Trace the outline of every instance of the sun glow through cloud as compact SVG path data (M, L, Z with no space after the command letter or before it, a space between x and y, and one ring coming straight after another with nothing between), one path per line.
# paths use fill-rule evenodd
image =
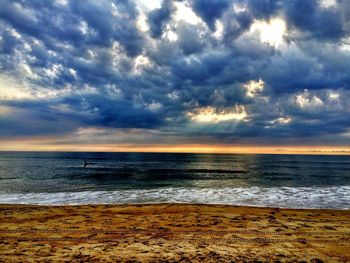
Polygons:
M147 22L147 17L143 14L141 13L138 18L136 22L138 29L143 32L147 32L149 30L149 26Z
M231 121L235 120L237 121L245 119L247 115L246 111L244 107L245 106L237 105L236 106L230 109L226 109L218 110L213 107L210 106L197 109L193 112L187 114L193 120L197 122L208 123L216 123L224 121Z
M251 34L252 33L257 32L259 33L261 42L266 43L270 45L275 47L279 47L283 42L283 38L286 34L286 25L285 21L279 18L275 18L267 22L258 20L253 23L250 29Z

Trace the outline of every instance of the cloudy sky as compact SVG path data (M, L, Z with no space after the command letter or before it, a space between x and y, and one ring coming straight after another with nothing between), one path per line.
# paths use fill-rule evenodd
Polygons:
M350 0L192 0L185 1L138 0L121 1L95 0L58 0L54 1L32 0L0 0L0 150L97 150L216 151L284 151L292 149L313 151L348 152L350 145Z

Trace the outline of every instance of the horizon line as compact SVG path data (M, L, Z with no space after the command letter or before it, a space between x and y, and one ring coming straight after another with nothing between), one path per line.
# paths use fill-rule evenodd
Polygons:
M280 147L276 148L270 147L187 147L178 147L164 146L167 148L161 147L131 147L128 149L124 147L117 149L112 149L109 147L104 148L100 147L95 148L93 147L83 147L79 149L49 147L35 147L9 149L0 149L0 152L68 152L77 153L81 152L120 153L175 153L204 154L232 154L271 155L323 155L346 156L350 155L350 148L341 149L321 147L324 149L315 150L321 146L315 146L316 149L312 149L303 147L290 147L286 148Z

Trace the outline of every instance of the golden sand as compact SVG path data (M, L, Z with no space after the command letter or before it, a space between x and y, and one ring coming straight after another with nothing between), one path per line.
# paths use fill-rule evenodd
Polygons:
M259 261L268 262L273 261L290 262L296 260L310 262L350 262L350 211L328 210L300 210L269 208L240 207L219 205L155 204L150 205L110 205L54 206L0 205L0 262L7 262L125 262L255 262Z

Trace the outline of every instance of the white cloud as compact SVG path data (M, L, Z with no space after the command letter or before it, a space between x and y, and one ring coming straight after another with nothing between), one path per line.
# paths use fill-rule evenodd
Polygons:
M56 78L62 70L63 68L64 67L60 64L54 64L50 67L52 68L44 69L44 70L47 76L51 78Z
M287 124L291 122L292 120L292 118L290 117L281 117L277 118L272 121L271 120L271 124Z
M107 93L110 98L119 99L121 96L122 98L122 90L119 88L114 84L107 84L106 86L105 84L105 89Z
M324 105L323 101L318 97L319 96L313 95L306 89L305 88L304 92L295 96L295 102L297 106L303 109L307 109L312 110L320 107Z
M81 34L85 34L84 35L88 33L89 29L88 25L85 21L81 21L80 23L80 27L79 27L81 32L83 33Z
M55 105L49 106L53 109L59 112L66 113L74 113L74 111L70 105L68 104L57 104L59 105Z
M134 61L134 73L138 74L142 72L142 68L143 69L147 67L151 66L151 62L149 58L143 55L140 55L136 57Z
M179 95L177 91L174 91L166 95L172 100L178 100L179 99Z
M223 35L224 29L222 22L220 20L216 20L215 25L216 30L213 34L215 38L220 39L221 39Z
M148 109L149 109L149 110L154 112L159 110L162 106L162 105L161 103L152 101L153 102L149 104L145 107Z
M18 66L19 72L24 76L31 79L38 79L38 77L36 73L34 73L29 65L23 62L24 63L19 63Z
M344 51L345 52L349 52L350 54L350 37L345 37L347 38L343 38L340 44L340 50Z
M259 81L252 80L243 85L243 87L246 91L246 95L249 97L253 98L257 96L261 91L263 91L265 83L262 79L257 80Z
M68 4L68 0L57 0L55 1L57 5L66 6Z
M237 13L239 13L247 11L248 8L247 7L245 4L241 4L240 2L240 4L236 3L234 3L232 7L234 12Z
M266 125L265 128L274 128L278 126L285 125L291 123L293 120L293 118L289 116L284 116L276 118L271 121L269 121L269 125Z
M19 32L12 28L8 31L10 31L11 35L18 39L21 39L22 38L20 34L18 33Z
M124 59L124 61L128 58L123 50L123 47L116 41L114 41L111 48L109 50L111 56L112 64L113 68L119 68L120 64ZM99 55L95 52L93 50L91 54L93 58L95 58Z
M77 71L71 68L68 69L68 70L71 75L75 78L77 78Z

